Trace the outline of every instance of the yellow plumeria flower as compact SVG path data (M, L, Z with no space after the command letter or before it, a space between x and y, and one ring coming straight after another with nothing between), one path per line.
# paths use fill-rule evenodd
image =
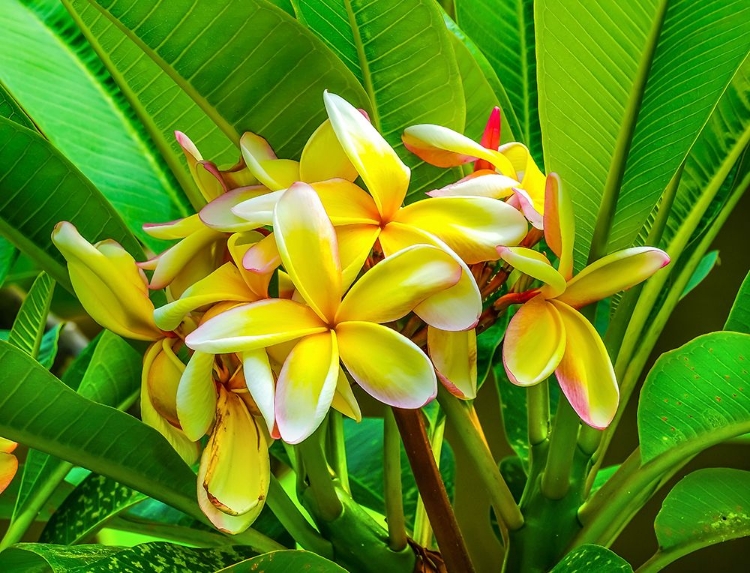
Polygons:
M519 386L531 386L544 380L554 372L567 399L584 422L595 428L603 428L609 425L618 407L619 391L612 365L603 342L595 329L577 309L631 287L647 279L669 262L669 256L659 249L651 247L630 248L610 254L590 265L573 278L573 251L574 227L571 203L556 175L552 174L547 178L544 232L547 245L560 258L557 271L542 254L524 247L499 247L500 257L518 270L544 283L543 287L516 296L526 300L509 323L503 348L503 362L510 380Z
M307 184L297 183L284 192L274 208L273 224L280 257L304 304L287 299L270 299L236 307L206 321L186 338L187 345L198 352L247 354L286 342L297 341L284 361L275 390L274 413L280 436L289 443L298 443L310 435L320 424L331 405L340 377L340 360L352 378L366 391L386 404L404 408L419 408L436 395L436 377L430 360L412 341L382 324L400 319L429 298L455 285L461 279L462 269L452 256L437 247L419 245L406 249L379 263L360 278L343 298L344 285L335 230L316 192ZM457 324L474 323L481 309L470 298L466 300L449 301L443 310L444 318Z
M18 444L15 442L0 437L0 494L7 488L16 474L18 469L18 460L13 453Z

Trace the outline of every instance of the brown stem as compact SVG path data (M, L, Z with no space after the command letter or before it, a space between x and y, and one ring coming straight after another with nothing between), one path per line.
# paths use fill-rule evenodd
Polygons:
M471 561L435 460L420 411L392 408L412 470L413 474L430 521L439 547L449 573L473 573L475 569Z

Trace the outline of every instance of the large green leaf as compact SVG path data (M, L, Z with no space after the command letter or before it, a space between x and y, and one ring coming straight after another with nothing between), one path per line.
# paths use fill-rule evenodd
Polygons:
M62 0L78 25L110 73L165 160L182 186L199 206L202 201L189 170L183 153L174 136L174 131L178 130L186 132L196 144L206 158L222 165L236 162L240 151L207 115L173 79L119 28L86 0Z
M459 25L474 42L488 59L507 93L513 109L512 127L517 139L527 145L537 163L542 166L542 144L538 108L533 0L456 0L456 18ZM508 121L509 117L504 114L503 120Z
M632 573L632 567L622 558L610 550L601 546L588 544L580 546L567 555L553 568L551 573Z
M346 573L345 569L334 563L316 554L304 551L278 551L260 555L228 567L215 573L245 573L249 572L266 573L296 573L304 571L306 573Z
M279 157L291 158L298 157L308 137L326 118L322 97L324 88L336 93L358 106L368 108L366 95L348 69L311 33L287 14L269 3L257 0L225 3L195 2L191 0L143 0L134 5L130 0L90 0L92 4L117 25L171 76L233 142L237 143L242 132L252 131L266 138Z
M199 519L201 514L195 501L195 476L165 439L157 432L136 419L113 408L97 404L76 393L23 353L4 342L0 342L0 357L5 375L0 380L0 435L17 441L108 477L171 505ZM45 416L37 415L42 409Z
M726 468L711 468L696 471L683 478L667 495L654 523L659 549L650 562L659 562L659 568L689 553L710 545L750 535L750 472Z
M336 53L363 85L371 103L371 121L412 169L412 178L407 201L423 198L422 192L453 182L462 175L459 169L444 170L425 164L406 151L401 141L403 129L413 124L432 123L463 131L465 111L461 79L451 45L451 41L436 3L431 0L381 0L374 2L363 0L298 0L296 4L300 18Z
M46 273L41 273L34 282L25 299L14 322L8 339L9 343L29 354L33 358L37 359L45 329L47 316L49 312L55 283Z
M184 196L133 114L111 78L62 5L56 0L8 0L0 4L0 74L9 90L31 116L48 139L89 178L115 207L132 230L141 240L156 247L163 244L152 239L142 231L142 225L148 222L173 220L187 214L187 204Z
M0 287L2 287L6 279L18 256L18 250L7 240L0 235Z
M706 2L699 0L654 0L597 2L547 0L536 3L536 18L540 116L547 170L558 172L573 197L576 208L576 265L582 266L587 258L598 215L603 224L611 218L618 193L617 210L608 243L609 250L631 245L658 198L690 150L732 76L747 54L750 35L750 6L741 0ZM600 250L604 250L608 232L605 224L597 241Z
M49 370L53 366L58 350L58 344L61 332L64 325L63 323L58 323L43 335L42 338L37 359L42 366Z
M750 271L741 285L738 293L726 322L723 330L739 332L750 334Z
M121 573L185 573L212 573L255 554L248 546L229 546L206 549L199 549L163 542L155 542L138 545L132 548L97 545L81 545L73 547L38 543L26 543L20 544L0 554L0 563L5 573L26 573L30 571L42 573L107 573L114 571Z
M638 426L642 463L646 463L670 450L673 457L683 451L685 457L729 438L750 432L750 388L748 370L750 359L750 334L716 332L696 338L683 346L661 356L650 371L642 389L638 409Z
M32 258L59 283L69 288L70 283L64 259L52 243L50 236L55 224L62 220L71 221L86 239L92 242L108 238L116 240L135 257L140 260L144 258L141 248L115 210L90 182L48 142L37 133L0 116L0 232L21 250Z

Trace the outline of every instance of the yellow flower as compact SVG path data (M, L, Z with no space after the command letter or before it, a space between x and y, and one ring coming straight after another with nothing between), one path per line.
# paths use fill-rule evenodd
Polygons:
M0 494L7 488L17 472L18 468L18 459L12 453L17 446L17 443L0 437Z

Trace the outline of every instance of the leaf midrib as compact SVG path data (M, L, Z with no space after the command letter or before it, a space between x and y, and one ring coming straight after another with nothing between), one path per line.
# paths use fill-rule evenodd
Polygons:
M374 126L381 132L380 113L376 104L375 97L375 92L368 60L364 52L364 46L359 28L352 5L351 0L343 0L353 37L354 45L357 55L362 73L363 81L363 87L371 103L371 109L372 115L371 119Z

